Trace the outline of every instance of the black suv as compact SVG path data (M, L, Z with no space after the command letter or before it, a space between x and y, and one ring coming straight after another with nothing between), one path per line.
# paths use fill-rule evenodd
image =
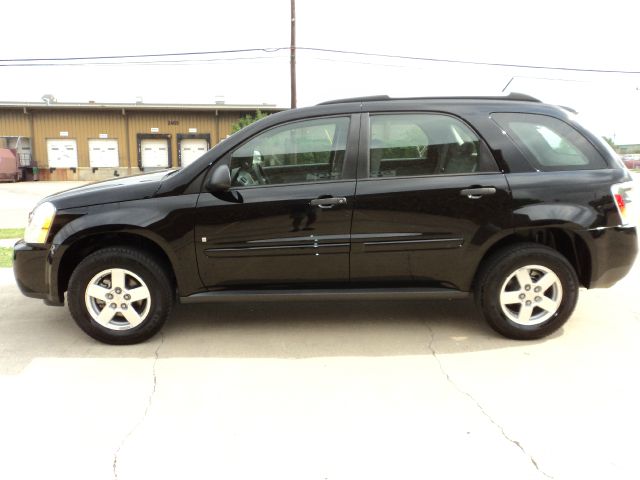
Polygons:
M495 330L512 339L542 338L564 324L576 305L579 287L608 287L626 275L633 263L638 250L631 175L607 144L578 124L568 110L542 103L523 94L504 97L390 99L380 96L342 100L271 115L226 139L188 167L101 182L47 197L32 212L24 240L15 245L14 272L23 294L42 299L49 305L63 305L65 291L72 316L85 333L105 343L124 344L144 341L159 331L175 303L250 300L402 298L458 298L474 294L480 311Z

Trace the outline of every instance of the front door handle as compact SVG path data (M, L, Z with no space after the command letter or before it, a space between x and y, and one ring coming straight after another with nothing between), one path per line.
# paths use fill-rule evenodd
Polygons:
M470 188L461 190L460 193L461 196L466 196L470 199L478 199L486 195L492 195L496 193L496 188L492 187L479 187L477 188Z
M336 205L346 205L348 200L344 197L328 197L326 198L317 198L310 201L310 205L315 206L326 209L331 208Z

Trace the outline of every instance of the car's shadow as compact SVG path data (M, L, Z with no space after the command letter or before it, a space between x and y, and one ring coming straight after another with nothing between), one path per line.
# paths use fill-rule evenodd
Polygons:
M67 309L47 307L37 300L21 297L15 286L11 285L0 290L0 302L5 310L0 319L0 337L4 348L0 353L0 373L13 373L21 370L35 358L153 358L156 354L161 358L311 358L315 357L431 355L434 351L439 354L480 351L536 344L561 335L562 331L537 342L520 342L503 338L488 327L471 300L441 301L360 301L228 303L191 305L176 305L170 319L160 333L143 344L123 346L105 345L88 337L74 323Z
M178 305L163 332L164 340L161 353L165 356L306 358L312 357L420 355L436 353L442 354L512 347L523 343L503 338L488 327L472 301L380 301L335 302L235 303L204 305Z

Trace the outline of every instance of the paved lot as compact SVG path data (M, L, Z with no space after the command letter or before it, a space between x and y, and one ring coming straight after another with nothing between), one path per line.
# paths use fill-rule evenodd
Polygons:
M611 290L582 291L577 311L565 328L545 341L519 342L499 338L482 323L470 302L389 302L192 305L180 305L162 334L141 346L109 347L87 338L73 323L66 308L49 307L20 295L9 270L0 270L0 453L0 478L129 479L379 479L468 478L519 479L638 478L637 446L640 427L638 376L640 325L640 266Z
M0 183L0 228L20 228L25 227L27 222L29 213L40 199L46 196L57 192L86 184L91 182L70 181L66 182L32 182Z

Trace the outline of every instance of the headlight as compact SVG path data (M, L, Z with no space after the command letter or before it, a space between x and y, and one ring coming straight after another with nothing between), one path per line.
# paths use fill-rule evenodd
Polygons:
M45 244L56 213L56 209L54 205L48 201L37 206L30 215L29 222L24 234L24 238L25 242L33 244Z

